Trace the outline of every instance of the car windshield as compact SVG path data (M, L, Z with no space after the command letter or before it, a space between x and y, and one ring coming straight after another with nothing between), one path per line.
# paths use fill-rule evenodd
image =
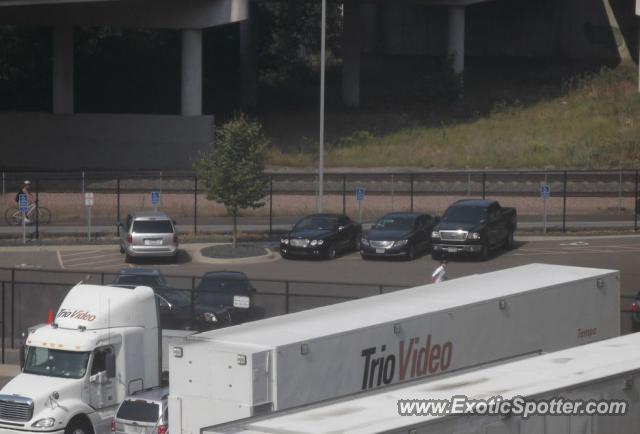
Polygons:
M155 234L174 233L172 223L168 220L138 220L134 222L132 232L142 234Z
M175 305L183 305L190 304L191 298L188 291L182 290L164 290L162 291L157 291L158 295L164 298L172 304Z
M441 221L448 222L473 223L483 223L486 219L486 208L479 206L454 206L447 209Z
M383 217L375 223L372 229L383 230L409 230L413 229L415 225L416 217Z
M245 294L249 292L250 284L247 279L237 278L218 278L214 277L208 278L204 277L201 281L198 290L202 290L210 292L214 292L220 294L234 295L241 294Z
M337 219L333 218L317 217L308 217L299 221L294 227L295 230L334 230L337 226Z
M144 275L131 275L126 274L122 275L118 275L113 283L127 285L137 285L154 287L159 286L163 286L162 278L158 276Z
M28 349L23 372L31 374L78 379L84 377L87 369L90 352L78 352L57 350L39 347L29 347Z
M118 410L116 417L119 419L151 423L156 423L160 417L160 407L158 403L141 400L128 400L123 401Z

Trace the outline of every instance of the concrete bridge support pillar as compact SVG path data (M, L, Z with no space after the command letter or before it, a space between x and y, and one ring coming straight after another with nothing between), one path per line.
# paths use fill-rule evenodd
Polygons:
M202 116L202 30L198 29L182 29L181 92L181 114L184 116Z
M350 108L359 108L360 104L360 93L361 27L361 5L359 0L344 1L343 59L342 84L343 103Z
M248 19L240 22L240 53L242 81L241 86L241 94L242 106L249 109L254 109L257 105L257 79L258 81L255 37L255 21L256 19L254 2L250 2L249 6L250 10Z
M52 106L54 114L72 114L74 111L74 35L72 26L59 26L54 28L53 35L53 91Z
M448 14L448 23L447 54L449 57L453 57L453 69L455 73L460 74L464 73L465 43L465 7L461 6L450 6Z

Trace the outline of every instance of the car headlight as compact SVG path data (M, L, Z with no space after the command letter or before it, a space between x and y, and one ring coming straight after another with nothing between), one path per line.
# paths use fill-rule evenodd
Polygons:
M43 428L49 428L53 427L55 423L55 419L53 418L42 418L44 419L40 419L32 424L32 427Z
M317 240L312 240L310 243L311 246L316 246L318 242Z
M211 312L205 312L203 315L203 317L204 321L209 322L217 322L217 318L215 314Z
M434 231L436 230L432 231L431 236L433 238L438 238L438 239L440 238L440 234L439 231Z
M317 240L317 245L320 246L324 244L324 240Z
M245 308L245 309L250 307L250 298L246 296L234 296L233 301L233 306L237 308Z
M366 238L362 238L361 240L361 244L367 246L371 245L370 244L369 242Z
M287 238L281 238L280 242L283 244L289 244L289 239Z
M404 247L408 242L408 240L406 239L404 240L399 240L394 243L394 247Z
M473 240L478 240L481 238L481 234L477 232L470 232L467 237L468 239Z

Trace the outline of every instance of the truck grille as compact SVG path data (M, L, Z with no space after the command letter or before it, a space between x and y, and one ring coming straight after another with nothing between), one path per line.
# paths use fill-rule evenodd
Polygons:
M390 248L394 243L394 241L370 241L371 246L375 248Z
M32 418L33 412L33 402L31 399L14 395L0 395L0 419L15 421L28 421Z
M440 238L445 241L465 241L467 237L468 233L468 231L440 231Z
M291 239L290 241L290 245L294 247L307 247L309 243L309 240L307 239Z

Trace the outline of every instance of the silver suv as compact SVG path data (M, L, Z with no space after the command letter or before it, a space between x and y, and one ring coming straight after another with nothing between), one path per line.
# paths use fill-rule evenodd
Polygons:
M167 400L169 392L168 387L161 387L132 395L126 398L120 405L112 422L111 432L115 434L168 434L168 415Z
M176 224L165 213L152 211L148 212L139 212L128 215L125 224L118 223L120 234L120 249L121 253L125 253L127 262L130 262L132 258L143 257L167 257L175 259L177 255L179 242L176 230Z

